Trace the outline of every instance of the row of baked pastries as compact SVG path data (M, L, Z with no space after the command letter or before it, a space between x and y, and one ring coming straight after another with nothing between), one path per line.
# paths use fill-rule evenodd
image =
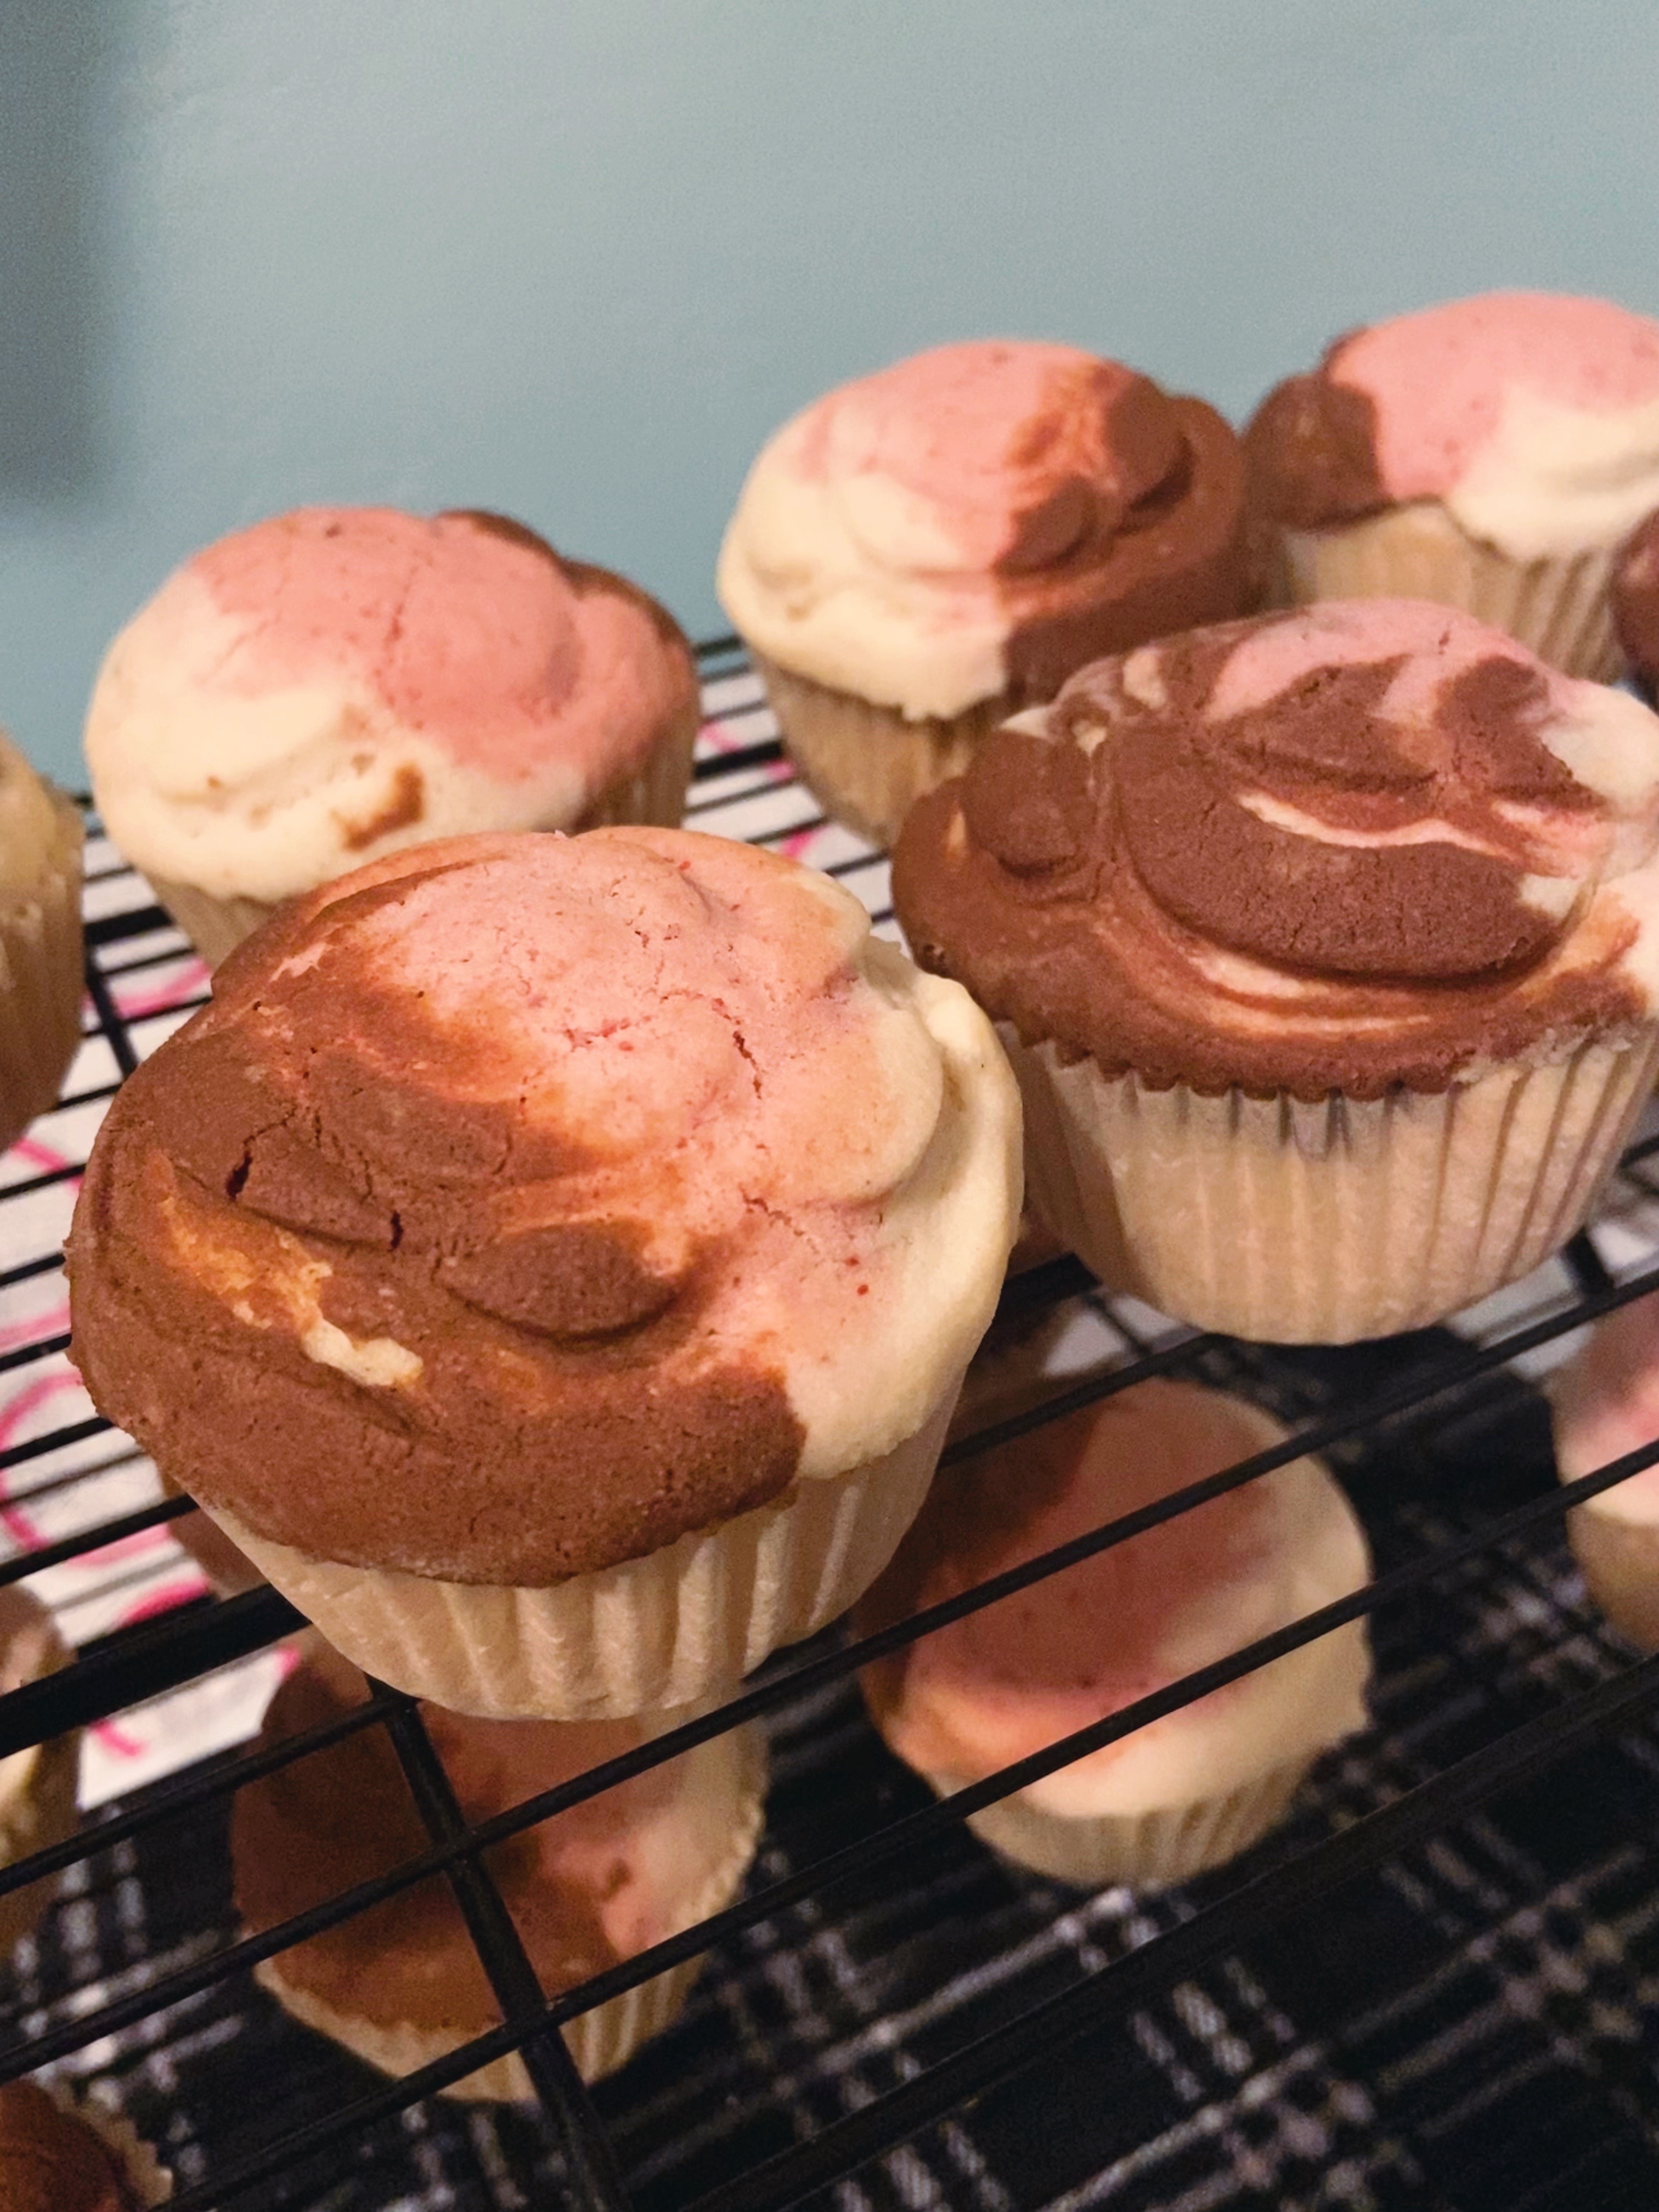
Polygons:
M1501 627L1567 674L1610 680L1629 665L1649 683L1659 669L1659 323L1595 299L1511 292L1435 307L1338 339L1313 373L1289 377L1266 397L1240 439L1204 400L1168 393L1142 373L1070 346L1000 340L945 346L828 392L783 426L753 464L721 550L718 583L728 615L751 648L800 771L834 813L888 844L918 795L965 767L975 746L1010 714L1048 702L1082 665L1176 631L1275 606L1350 597L1431 598Z
M957 1383L988 1319L1017 1220L1020 1132L1014 1085L986 1018L961 985L919 974L827 880L752 849L674 831L609 829L579 838L453 841L379 862L285 909L221 969L215 1000L123 1090L91 1161L70 1251L77 1353L99 1400L357 1662L450 1710L560 1721L638 1712L712 1692L859 1596L890 1557L927 1492ZM1443 611L1387 602L1202 631L1085 672L1039 728L1003 734L917 812L898 855L899 900L929 958L950 934L910 902L939 898L1065 1003L1091 990L1128 1035L1194 1036L1192 1000L1150 991L1169 964L1139 908L1146 953L1109 955L1088 933L1116 877L1158 882L1118 848L1149 823L1154 854L1271 831L1262 882L1282 879L1274 837L1315 843L1334 792L1361 810L1329 843L1344 856L1466 855L1498 927L1555 923L1650 860L1658 725L1636 703L1551 676L1516 645ZM994 1833L1003 1848L1078 1878L1170 1879L1237 1848L1281 1811L1308 1757L1358 1720L1364 1643L1355 1632L1238 1698L1016 1804ZM1139 1693L1364 1580L1364 1546L1328 1477L1304 1468L1103 1557L1125 1589L1042 1597L1091 1718ZM947 1484L872 1604L874 1620L1038 1550L1274 1439L1240 1417L1148 1402L1127 1419L1003 1462L981 1486ZM947 1789L1064 1718L1041 1687L1054 1639L988 1616L984 1638L943 1639L871 1694L895 1741ZM1482 984L1469 1012L1443 957L1433 1024L1399 1031L1451 1087L1469 1033L1487 1058L1502 995ZM1383 1023L1348 1011L1320 1030L1353 1038L1355 1099L1398 1090ZM285 1988L294 2008L368 2048L319 1970ZM1616 1006L1629 915L1577 915ZM1608 745L1635 731L1650 769L1605 792ZM1118 1626L1079 1677L1077 1617ZM1249 1050L1305 1050L1305 1023L1278 1038L1242 1024ZM1219 1717L1239 1771L1194 1753ZM1413 885L1382 902L1413 945ZM1219 1022L1197 1026L1203 1050L1243 1049ZM1131 1480L1138 1418L1157 1474ZM1589 1117L1616 1144L1626 1099ZM998 1013L998 986L975 969L966 979ZM1154 1097L1176 1079L1152 1061L1143 1087ZM988 889L953 878L984 862Z
M926 1496L961 1376L990 1317L1018 1205L1019 1113L993 1014L1025 1091L1027 1178L1048 1223L1104 1277L1184 1317L1264 1337L1335 1340L1431 1320L1531 1267L1583 1219L1655 1063L1650 928L1659 723L1474 622L1395 599L1190 630L1252 603L1264 569L1237 445L1211 411L1058 349L957 349L957 389L927 436L970 449L955 535L917 503L911 425L852 410L797 441L817 502L795 541L879 547L894 525L967 623L926 642L935 703L921 784L968 765L914 817L897 854L901 915L933 978L880 943L835 886L767 856L666 830L422 843L444 828L550 826L678 812L690 742L684 646L631 594L488 517L293 516L198 556L112 651L88 734L107 814L211 954L265 924L221 969L214 1002L123 1091L91 1164L71 1249L77 1356L99 1400L353 1661L416 1693L475 1809L602 1754L584 1734L712 1694L866 1592L878 1622L1277 1442L1243 1410L1146 1393ZM1365 1547L1328 1475L1294 1463L1140 1538L866 1685L889 1740L946 1790L1362 1583ZM1360 1721L1365 1645L1357 1628L1018 1799L984 1825L1000 1848L1073 1879L1177 1879L1242 1846L1281 1812L1310 1757ZM522 1895L573 1977L620 1954L612 1928L576 1940L596 1894L633 1899L635 1948L729 1896L753 1843L760 1784L744 1762L655 1804L686 1882L663 1885L629 1810L595 1813L600 1885L533 1864ZM588 601L626 629L614 649L641 696L627 763L597 742L554 793L531 774L586 660ZM275 1984L290 2007L394 2069L424 2056L400 1984L364 2019L356 1956L295 1953ZM238 1881L256 1923L309 1900L266 1893L307 1809L302 1761L285 1805L248 1792ZM477 601L471 659L422 658L422 596ZM440 1982L477 1969L415 1910L388 1954ZM906 736L864 719L829 740L834 764ZM319 1653L291 1700L344 1695L336 1659ZM805 752L782 659L768 654L781 715ZM1012 450L996 416L1009 392L1027 412ZM1108 613L1068 588L1109 574ZM613 2063L653 2014L583 2065Z
M666 830L606 829L580 837L453 840L388 857L287 907L223 964L213 1001L124 1088L90 1163L70 1251L77 1356L100 1401L356 1662L452 1711L555 1721L641 1713L710 1693L856 1599L890 1556L927 1492L960 1377L988 1322L1016 1224L1020 1117L1004 1054L967 988L916 971L827 880L750 848ZM1346 1255L1370 1270L1319 1293L1308 1334L1364 1334L1391 1256L1421 1244L1421 1188L1399 1184L1424 1154L1488 1204L1513 1185L1540 1250L1570 1231L1611 1154L1653 1057L1639 896L1651 872L1659 724L1633 701L1559 678L1498 633L1420 603L1374 602L1201 630L1084 671L1036 726L1005 731L914 815L897 855L897 896L914 943L1005 1020L1027 1087L1040 1054L1146 1097L1231 1101L1212 1136L1254 1164L1212 1178L1218 1239L1235 1254L1299 1208L1323 1263L1364 1107L1418 1090L1439 1122L1379 1160ZM1024 1802L997 1838L1043 1865L1168 1878L1237 1845L1284 1805L1302 1759L1356 1718L1364 1644L1334 1638L1293 1744L1270 1686L1258 1752L1211 1803L1175 1787L1176 1836L1094 1804ZM1273 1483L1214 1558L1245 1589L1208 1609L1277 1626L1261 1572L1328 1522L1318 1598L1344 1595L1365 1569L1351 1521L1322 1477L1322 1508L1273 1516ZM1044 1159L1042 1108L1032 1112L1031 1179L1050 1221L1112 1277L1099 1220L1138 1243L1107 1146L1077 1208ZM992 1638L965 1699L982 1747L1031 1688ZM1164 1675L1191 1645L1102 1654L1096 1701ZM1418 1319L1474 1295L1466 1238L1448 1231L1457 1265L1409 1292ZM1506 1053L1546 1101L1464 1108ZM872 1691L902 1747L939 1679L923 1664L900 1699ZM1278 1193L1255 1155L1268 1139L1290 1175L1330 1164L1327 1198ZM944 1787L961 1778L959 1663L945 1752L916 1755ZM1044 1485L1028 1463L1003 1470L1041 1549ZM1547 1207L1534 1194L1566 1134L1578 1167ZM1337 981L1299 1004L1325 930ZM1538 1255L1504 1224L1499 1276ZM1080 1510L1109 1518L1115 1491L1083 1483ZM1389 953L1352 986L1355 939ZM1378 1238L1391 1198L1417 1233ZM1340 1111L1320 1049L1346 1054ZM1293 1109L1322 1101L1322 1152ZM1066 1009L1116 1027L1067 1034ZM1492 1167L1496 1137L1532 1150ZM1205 1457L1176 1424L1181 1467ZM1585 1055L1595 1083L1572 1119Z

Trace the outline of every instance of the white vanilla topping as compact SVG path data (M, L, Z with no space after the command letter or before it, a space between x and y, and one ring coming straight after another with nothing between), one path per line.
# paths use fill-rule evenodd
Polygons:
M1462 480L1443 495L1443 505L1465 531L1521 562L1615 547L1659 502L1659 398L1632 407L1593 410L1568 407L1518 385L1505 391L1497 428L1474 455Z

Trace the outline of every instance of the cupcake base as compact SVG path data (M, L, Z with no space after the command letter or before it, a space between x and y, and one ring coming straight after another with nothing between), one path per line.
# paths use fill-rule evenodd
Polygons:
M690 1878L686 1897L670 1914L665 1935L681 1933L721 1911L736 1896L753 1856L763 1820L766 1778L764 1737L752 1724L706 1741L684 1756L685 1788L708 1826L708 1849L695 1837L683 1860ZM389 2075L400 2076L450 2054L475 2033L354 2016L319 1997L284 1973L288 1954L278 1954L255 1967L256 1978L289 2014ZM562 2033L583 2081L592 2082L618 2069L652 2036L672 2024L702 1967L702 1958L692 1958L577 2016L564 2026ZM463 2101L525 2101L534 2094L522 2057L514 2051L473 2071L441 2094Z
M1457 607L1507 632L1568 675L1611 682L1626 666L1611 614L1608 592L1618 547L1523 563L1469 536L1437 501L1410 503L1352 523L1314 531L1286 531L1283 538L1274 595L1279 604L1296 605L1322 599L1397 597L1425 599Z
M19 1751L0 1761L0 1865L9 1866L72 1835L78 1823L77 1797L81 1735L77 1730ZM18 1585L0 1595L0 1687L14 1688L41 1679L68 1663L71 1655L43 1604ZM0 1958L34 1928L57 1893L59 1878L52 1875L0 1897Z
M1567 1516L1568 1539L1592 1600L1615 1629L1644 1653L1659 1652L1659 1525L1627 1520L1605 1510L1583 1505Z
M79 1732L51 1740L30 1752L13 1755L26 1763L27 1771L15 1784L9 1783L0 1768L0 1865L10 1866L33 1853L64 1841L76 1829L80 1738ZM53 1875L0 1896L0 1958L36 1926L57 1894L58 1878Z
M908 720L894 708L880 707L788 672L757 653L751 661L763 680L786 745L804 781L829 812L876 845L890 848L910 807L926 793L968 769L978 744L1014 710L1006 694L977 704L952 719Z
M61 2080L29 2077L64 2118L79 2124L95 2137L116 2170L132 2204L144 2212L169 2202L173 2195L173 2179L125 2116L93 2101L76 2098Z
M217 967L231 952L276 911L276 902L216 896L146 871L146 878L158 900L210 969Z
M701 721L701 708L695 698L665 726L643 761L605 784L576 821L545 820L534 827L574 834L598 827L629 823L675 828L682 820ZM213 895L146 871L146 877L158 898L210 969L216 967L277 910L278 902Z
M45 855L39 877L27 892L0 904L0 1150L10 1146L33 1120L56 1104L63 1079L80 1046L83 957L81 891L82 829L77 808L55 793L52 805L60 832L56 849Z
M808 1636L855 1601L885 1565L920 1508L938 1462L959 1384L919 1431L883 1456L840 1476L800 1481L784 1498L634 1561L542 1589L468 1584L319 1560L259 1536L227 1510L206 1508L235 1546L356 1666L398 1687L462 1713L487 1717L617 1718L690 1703L736 1682L776 1648Z
M1501 1068L1438 1094L1394 1091L1376 1101L1269 1099L1146 1088L1133 1073L1108 1078L1089 1060L1066 1060L1052 1041L1029 1047L1003 1031L1025 1103L1027 1200L1105 1284L1197 1327L1263 1341L1339 1344L1430 1325L1533 1270L1582 1225L1659 1070L1659 1027L1644 1027L1622 1043L1587 1042L1556 1063Z
M1097 1887L1120 1883L1139 1887L1168 1886L1221 1865L1257 1841L1282 1819L1313 1759L1306 1757L1271 1770L1253 1783L1217 1798L1131 1814L1067 1817L1036 1808L1022 1792L969 1816L968 1826L988 1845L1033 1870L1080 1887ZM941 1796L961 1784L933 1783Z

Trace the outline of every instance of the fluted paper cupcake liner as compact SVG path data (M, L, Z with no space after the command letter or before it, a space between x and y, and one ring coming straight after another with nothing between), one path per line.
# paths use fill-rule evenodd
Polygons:
M146 871L146 878L157 898L210 969L216 967L277 910L277 903L241 897L218 896Z
M568 825L549 823L544 828L568 827L572 834L599 826L635 823L677 829L681 824L701 721L700 705L695 699L666 726L641 764L611 780L595 796L578 820Z
M1127 1814L1066 1817L1032 1805L1025 1793L1018 1793L969 1816L968 1825L981 1840L1017 1863L1054 1878L1089 1888L1119 1883L1134 1886L1168 1886L1224 1863L1255 1843L1280 1820L1314 1759L1311 1754L1272 1770L1231 1792L1189 1804ZM932 1784L942 1796L961 1784L938 1779Z
M1626 665L1609 609L1609 583L1617 548L1522 562L1468 535L1438 502L1424 501L1325 530L1285 532L1279 596L1282 603L1380 596L1426 599L1456 607L1503 630L1569 675L1611 682Z
M1567 1516L1568 1537L1591 1600L1620 1633L1646 1653L1659 1652L1659 1525L1623 1518L1600 1499L1571 1511ZM1608 1499L1616 1498L1617 1492L1605 1494Z
M80 1012L82 992L82 830L79 813L70 801L53 794L59 837L54 849L41 855L39 873L26 892L0 902L0 1150L10 1145L36 1117L55 1105L63 1079L81 1043Z
M1263 1341L1337 1344L1430 1325L1529 1272L1568 1239L1584 1221L1659 1069L1659 1027L1649 1024L1620 1042L1589 1041L1556 1062L1503 1067L1436 1095L1400 1091L1374 1101L1204 1097L1182 1085L1151 1090L1132 1073L1108 1078L1090 1060L1066 1060L1050 1041L1028 1048L1004 1031L1025 1103L1027 1199L1106 1284L1198 1327Z
M955 1387L922 1429L882 1457L840 1476L800 1481L784 1498L633 1561L541 1589L465 1584L317 1559L258 1535L230 1511L209 1509L226 1534L347 1658L394 1686L459 1712L483 1717L621 1717L691 1702L735 1682L776 1648L809 1635L854 1603L886 1564L921 1506L936 1465L957 1394Z
M97 2138L116 2167L130 2195L142 2212L170 2202L173 2194L173 2179L124 2115L91 2100L80 2099L58 2078L30 2077L64 2116L80 2122Z
M536 827L575 832L608 824L635 823L675 828L681 823L700 722L700 710L694 702L668 722L642 763L604 785L576 822L546 820ZM276 912L279 902L220 896L145 871L155 894L210 967L214 968Z
M949 778L965 772L978 745L1012 710L1006 695L976 704L955 718L910 720L899 713L803 678L757 653L751 656L799 775L828 811L880 847L890 847L906 815L918 799Z
M729 1830L711 1864L685 1863L688 1894L669 1915L665 1935L681 1933L722 1910L737 1895L753 1856L763 1820L766 1780L765 1737L752 1723L699 1745L684 1758L684 1787L702 1796L707 1814L710 1799L728 1808ZM620 2068L651 2037L672 2024L702 1966L701 1957L687 1960L565 2023L562 2033L582 2079L590 2083ZM405 2021L385 2022L348 2014L286 1978L283 1953L258 1966L255 1977L289 2014L389 2075L401 2076L451 2053L468 2037ZM473 2071L441 2093L464 2101L523 2101L533 2094L523 2058L514 2051Z

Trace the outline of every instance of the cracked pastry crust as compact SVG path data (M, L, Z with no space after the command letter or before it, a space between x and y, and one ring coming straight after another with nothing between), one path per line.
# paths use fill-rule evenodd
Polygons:
M97 1401L204 1504L307 1557L469 1583L537 1587L614 1566L891 1452L938 1413L988 1321L1018 1214L1019 1109L991 1029L958 987L920 975L829 880L750 848L682 832L611 828L584 836L454 840L374 864L293 905L221 969L213 1000L124 1087L99 1135L70 1242L76 1354Z

